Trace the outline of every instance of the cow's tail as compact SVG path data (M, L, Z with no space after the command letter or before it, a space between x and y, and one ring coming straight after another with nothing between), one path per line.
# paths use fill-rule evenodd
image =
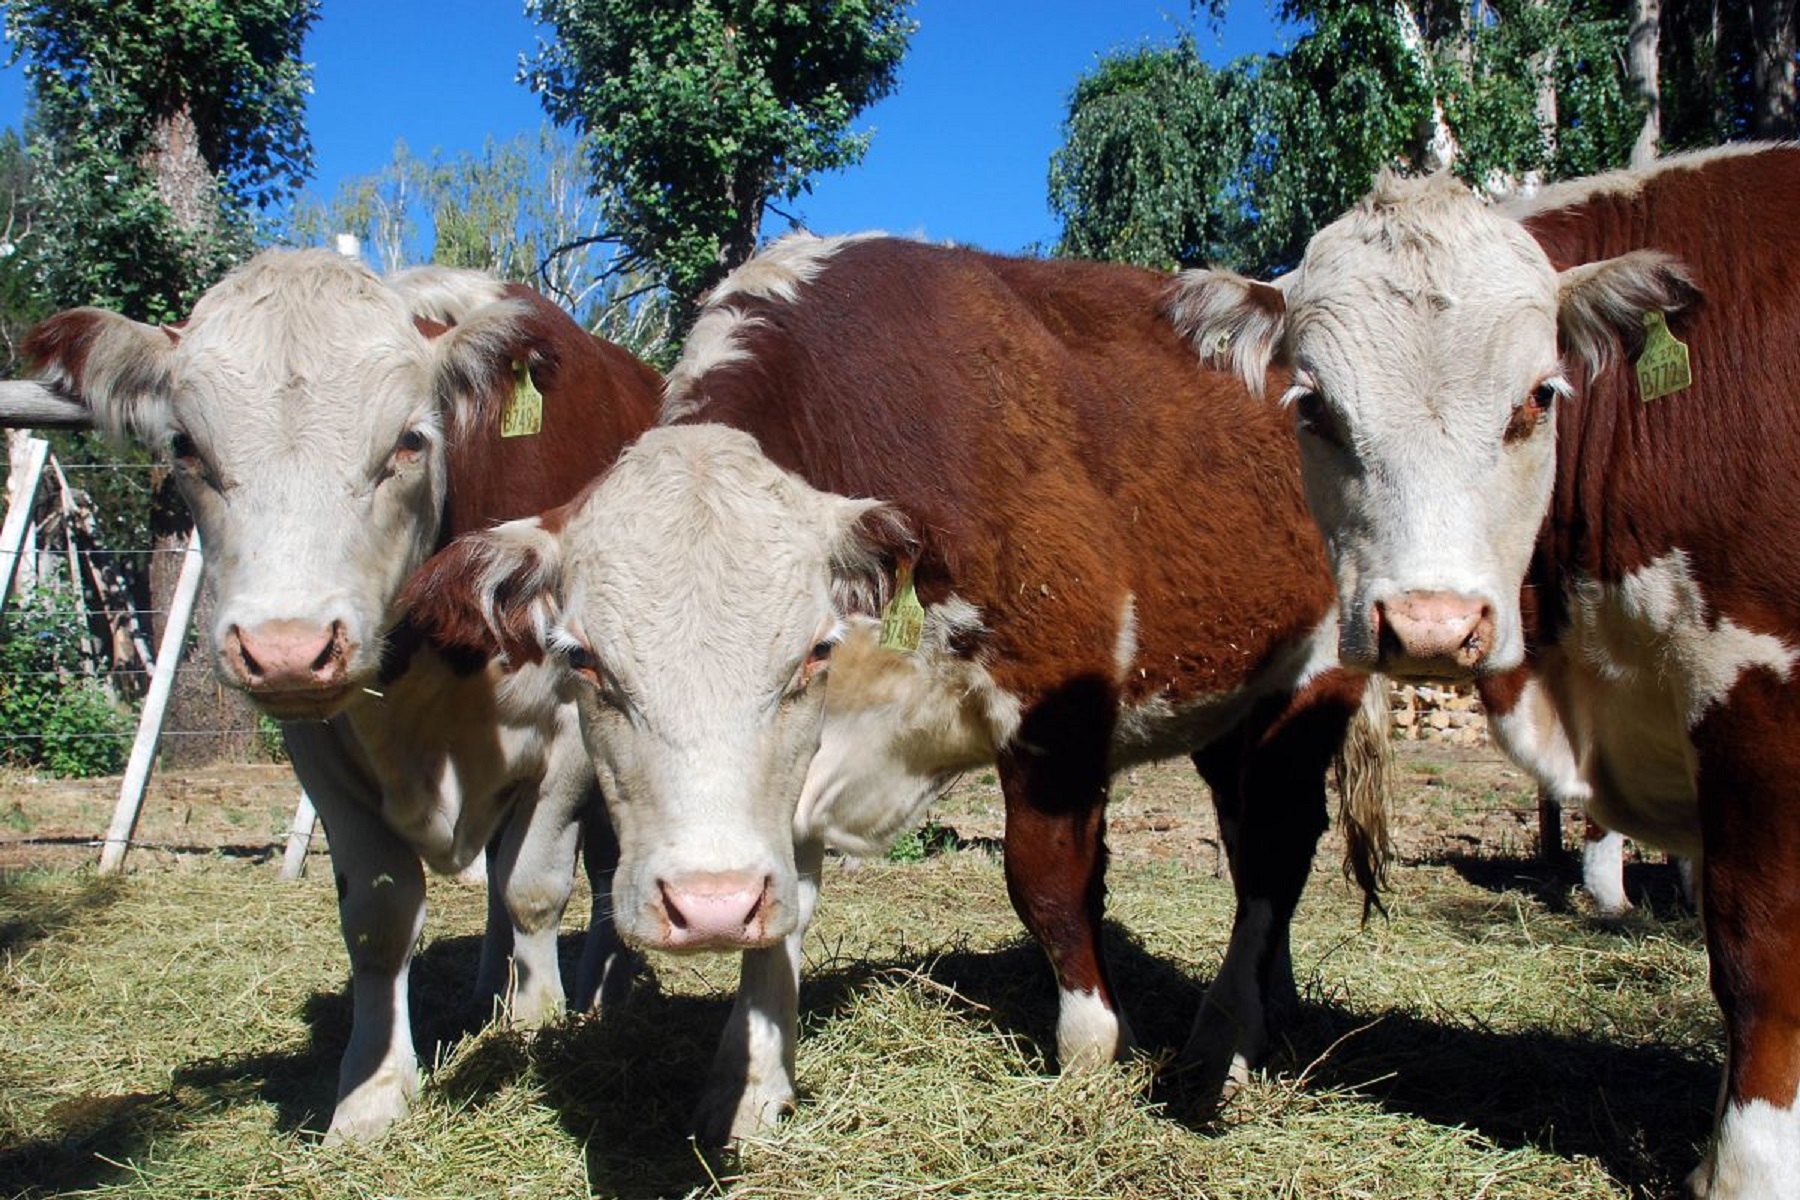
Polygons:
M1386 887L1388 866L1393 850L1389 831L1390 781L1392 773L1391 718L1388 710L1386 677L1371 674L1367 679L1362 699L1335 759L1333 770L1339 797L1339 825L1345 840L1345 875L1354 878L1364 893L1364 921L1375 910L1385 911L1378 894Z

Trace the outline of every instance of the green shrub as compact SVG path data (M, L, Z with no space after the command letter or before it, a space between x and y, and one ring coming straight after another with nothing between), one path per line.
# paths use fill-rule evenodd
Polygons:
M112 701L105 690L87 671L81 655L81 615L71 598L51 587L39 587L19 599L0 627L0 762L76 777L115 773L124 767L133 722L130 714Z
M954 828L940 824L935 817L928 817L919 827L901 837L888 851L887 860L891 862L915 864L957 847L960 842Z

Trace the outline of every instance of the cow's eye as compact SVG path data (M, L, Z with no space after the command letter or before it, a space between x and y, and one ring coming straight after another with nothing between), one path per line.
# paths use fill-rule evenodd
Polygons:
M1292 398L1291 403L1295 416L1296 425L1299 430L1336 446L1343 446L1343 441L1329 408L1318 391L1304 390L1296 393Z
M828 666L836 642L832 640L822 640L814 644L802 662L792 688L794 694L801 692Z
M1504 441L1509 444L1524 440L1546 423L1546 419L1552 411L1558 390L1552 382L1546 381L1539 384L1513 409L1503 435Z
M571 671L598 682L599 678L598 662L592 652L584 646L573 646L564 650L562 655L564 663Z
M398 438L392 457L393 464L397 467L408 465L416 461L426 450L428 442L424 433L417 429L408 429Z
M176 432L171 437L169 443L169 453L178 465L191 469L201 466L198 448L191 436L184 432Z

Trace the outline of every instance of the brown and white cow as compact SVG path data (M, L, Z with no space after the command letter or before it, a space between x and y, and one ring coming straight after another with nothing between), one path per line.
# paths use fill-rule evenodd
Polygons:
M412 619L450 644L500 645L515 663L548 657L566 672L621 843L614 918L629 943L666 950L744 950L742 986L701 1105L699 1134L716 1142L766 1126L791 1105L800 951L827 846L879 854L960 769L997 761L1007 808L1005 871L1014 907L1049 954L1061 991L1056 1050L1065 1070L1113 1060L1131 1045L1101 946L1104 804L1111 772L1146 760L1191 753L1219 808L1240 901L1229 950L1185 1053L1203 1085L1216 1090L1265 1048L1269 1008L1294 1001L1287 928L1326 818L1324 773L1366 688L1336 666L1332 591L1285 424L1229 375L1203 371L1158 314L1167 277L1123 266L1015 260L891 239L791 237L738 270L710 296L669 382L661 420L573 505L462 540L408 584Z
M1299 270L1279 289L1219 275L1195 277L1178 311L1204 346L1230 336L1230 354L1252 375L1274 354L1290 366L1309 501L1327 536L1344 612L1344 656L1374 669L1476 678L1507 750L1556 786L1584 790L1605 825L1697 859L1713 989L1726 1017L1728 1058L1715 1138L1690 1185L1712 1197L1800 1197L1800 680L1800 494L1793 461L1800 452L1800 148L1747 145L1550 188L1516 213L1487 208L1450 180L1382 180L1368 200L1314 239Z
M658 375L618 348L593 338L536 293L471 273L428 269L384 280L336 254L274 251L259 255L204 294L181 329L151 327L99 309L70 310L41 324L25 347L49 384L82 400L102 427L167 454L202 537L216 613L209 634L218 675L282 722L294 767L327 827L353 978L354 1019L329 1136L372 1137L405 1112L418 1078L407 1007L407 968L424 919L424 865L459 872L493 843L489 926L477 988L509 995L513 1020L538 1023L563 1009L555 935L570 889L583 812L597 800L572 705L559 701L549 670L505 674L476 657L438 652L397 621L395 599L406 576L452 536L566 501L653 417ZM592 926L577 995L591 998L614 942L603 918Z

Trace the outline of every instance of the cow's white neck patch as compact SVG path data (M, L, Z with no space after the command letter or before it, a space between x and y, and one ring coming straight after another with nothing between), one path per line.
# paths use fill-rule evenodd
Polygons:
M707 301L709 308L739 294L791 303L797 301L800 288L812 282L823 270L830 258L852 243L886 235L876 232L822 237L801 231L782 237L735 270L713 290Z
M697 321L686 342L679 360L666 378L659 424L672 424L697 412L705 404L701 381L711 371L749 358L750 354L744 335L765 323L735 307L710 305Z
M1582 637L1580 649L1589 666L1609 682L1649 684L1658 679L1669 681L1689 729L1726 696L1740 677L1749 669L1766 669L1785 679L1791 675L1797 652L1777 636L1755 632L1721 615L1708 616L1708 608L1685 551L1675 550L1609 587L1587 584L1577 588L1578 623Z

